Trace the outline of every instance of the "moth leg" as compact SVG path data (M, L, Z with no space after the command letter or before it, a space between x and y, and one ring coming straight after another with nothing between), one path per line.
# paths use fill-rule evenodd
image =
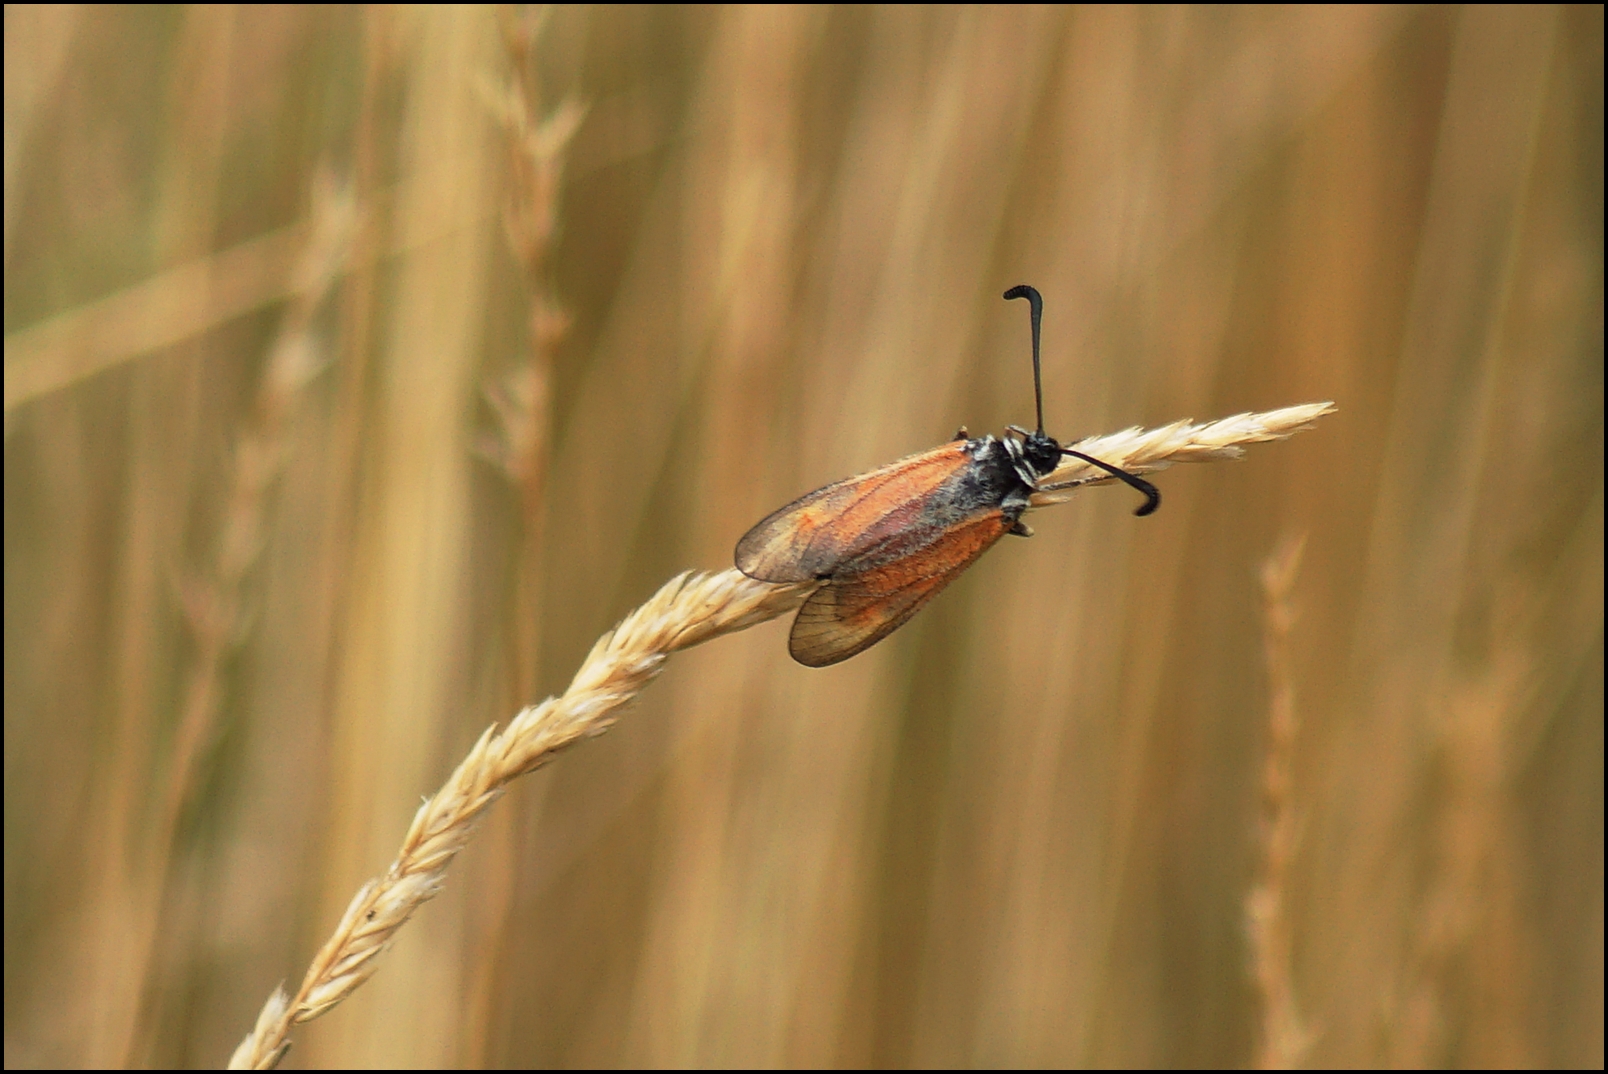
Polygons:
M1113 477L1103 474L1095 477L1089 477L1054 483L1042 483L1036 486L1035 492L1046 492L1061 491L1086 485L1115 480Z

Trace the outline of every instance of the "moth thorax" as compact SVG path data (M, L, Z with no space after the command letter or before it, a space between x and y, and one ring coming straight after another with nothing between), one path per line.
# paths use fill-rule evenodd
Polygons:
M1053 471L1059 463L1061 453L1058 443L1042 433L1034 433L1021 440L1007 438L1003 442L1014 469L1025 485L1031 488L1037 485L1038 480Z

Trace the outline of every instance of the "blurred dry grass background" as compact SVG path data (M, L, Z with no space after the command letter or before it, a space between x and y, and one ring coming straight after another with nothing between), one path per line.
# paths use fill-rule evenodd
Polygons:
M1603 35L1602 8L1246 9L554 9L534 34L529 13L485 9L9 7L5 11L5 1059L8 1065L219 1064L278 981L296 981L359 883L389 862L413 811L490 723L563 686L597 635L679 569L729 567L736 538L767 511L826 481L1032 414L1024 312L998 293L1026 281L1046 294L1046 421L1058 437L1332 398L1339 414L1238 464L1172 468L1157 517L1134 521L1125 490L1095 490L1032 519L1039 536L996 550L890 641L837 668L810 672L786 658L784 619L682 655L617 728L514 787L366 987L298 1035L289 1065L1601 1065L1603 1061Z

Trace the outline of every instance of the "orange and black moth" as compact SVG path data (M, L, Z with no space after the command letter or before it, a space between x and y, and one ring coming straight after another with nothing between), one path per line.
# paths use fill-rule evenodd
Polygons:
M1005 534L1032 535L1021 519L1034 493L1068 488L1091 479L1043 484L1065 455L1080 458L1143 492L1147 500L1134 514L1149 515L1159 504L1159 491L1146 480L1060 444L1044 433L1039 368L1039 346L1042 299L1035 288L1023 285L1004 292L1005 299L1026 298L1030 304L1038 426L1031 433L1013 424L1002 437L968 438L964 429L948 444L820 488L775 511L748 531L736 546L735 566L752 579L780 583L820 583L798 611L788 642L792 658L810 667L826 667L860 653L898 628Z

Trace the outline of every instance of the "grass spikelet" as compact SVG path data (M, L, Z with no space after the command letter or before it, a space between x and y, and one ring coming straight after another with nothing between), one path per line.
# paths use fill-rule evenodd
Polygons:
M475 823L511 780L539 767L575 741L605 733L626 705L659 673L669 653L760 623L797 607L810 588L756 582L731 569L713 574L687 573L677 576L597 642L564 694L525 709L500 733L489 727L440 790L418 809L396 858L383 875L367 882L354 897L333 934L316 955L296 995L287 1001L280 990L271 996L256 1025L229 1060L232 1069L271 1069L286 1052L291 1026L315 1018L340 1002L377 970L379 956L416 909L439 892L452 859L467 844Z
M1202 424L1185 419L1147 431L1138 427L1065 445L1134 473L1156 472L1179 462L1200 462L1239 458L1244 454L1244 445L1285 439L1310 427L1317 419L1338 409L1332 401L1297 405L1261 413L1245 413ZM1065 457L1063 465L1043 480L1047 484L1075 481L1077 485L1032 496L1032 505L1036 508L1066 501L1079 487L1109 482L1117 479L1074 457Z

